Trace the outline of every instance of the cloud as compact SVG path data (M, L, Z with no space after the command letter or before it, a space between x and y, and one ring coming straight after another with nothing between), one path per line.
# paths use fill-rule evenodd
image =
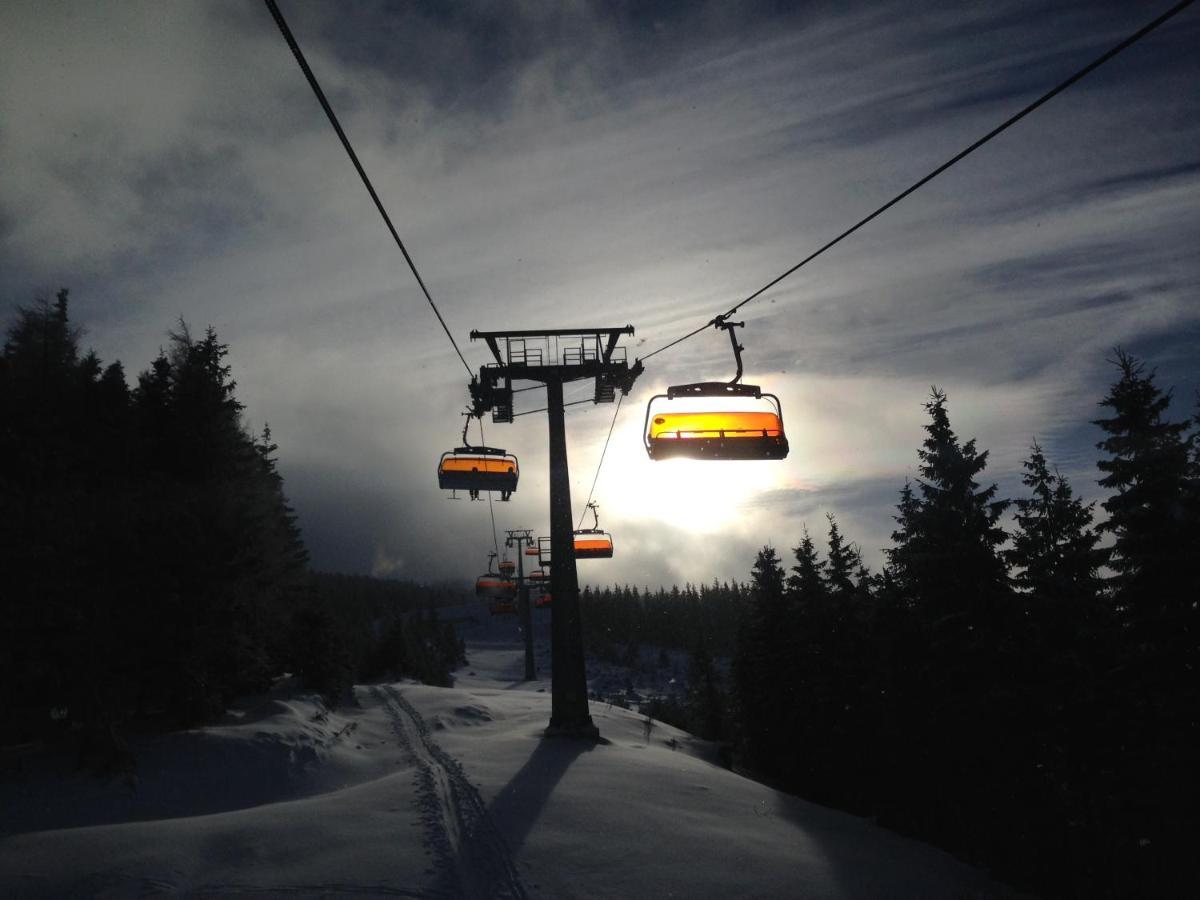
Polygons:
M1125 4L1009 2L965 8L904 4L600 4L284 3L284 10L472 367L486 360L469 329L635 324L631 353L646 354L728 308L964 146L1049 85L1142 23ZM232 1L203 4L13 2L0 11L0 153L11 176L0 181L0 289L11 304L65 283L96 351L135 372L149 362L178 315L228 340L240 397L254 423L269 421L281 449L281 465L317 566L366 572L402 559L406 575L433 579L475 575L493 541L486 505L444 500L433 477L438 453L459 443L466 377L264 9ZM827 509L866 550L887 544L894 493L913 470L929 384L948 390L955 429L993 451L989 469L1008 491L1033 434L1081 480L1094 460L1088 421L1111 376L1103 357L1117 343L1152 352L1185 395L1196 381L1199 171L1190 151L1200 140L1196 17L1184 14L743 310L746 378L780 395L794 450L785 464L678 469L648 461L639 442L645 403L667 384L733 376L725 336L708 331L653 360L620 414L597 491L619 555L580 577L650 583L745 576L758 545L794 545L803 522L822 535ZM498 527L545 528L548 516L545 420L538 414L486 430L488 440L520 454L523 480L511 502L494 506ZM613 408L581 406L567 414L574 502L586 498Z

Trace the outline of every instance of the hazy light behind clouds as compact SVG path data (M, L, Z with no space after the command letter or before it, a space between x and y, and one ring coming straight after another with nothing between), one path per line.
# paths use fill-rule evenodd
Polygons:
M635 324L631 354L656 348L737 301L1151 16L1124 4L798 4L779 13L764 6L623 5L290 4L282 6L473 367L486 359L470 328ZM135 370L148 364L178 315L226 339L250 422L270 422L316 566L427 578L459 577L480 567L492 539L486 504L448 503L434 485L436 454L458 442L465 376L263 7L230 1L196 4L8 3L0 21L0 284L10 305L66 284L96 351ZM1185 401L1196 382L1199 99L1198 17L1189 11L746 309L747 378L781 395L794 449L775 469L711 466L691 487L649 463L639 445L645 399L671 382L731 377L727 342L709 333L654 359L622 411L596 495L619 548L613 562L581 564L581 578L645 583L745 577L757 545L794 546L803 523L822 536L831 510L877 566L898 489L914 471L929 384L947 389L954 428L992 451L989 473L1010 494L1034 434L1087 496L1096 496L1092 419L1111 373L1103 358L1115 343L1149 355ZM545 420L535 415L486 429L489 439L521 454L523 483L511 503L495 506L500 526L546 529ZM612 407L578 407L568 418L574 501L584 501ZM675 482L677 513L664 493L651 508L644 491Z

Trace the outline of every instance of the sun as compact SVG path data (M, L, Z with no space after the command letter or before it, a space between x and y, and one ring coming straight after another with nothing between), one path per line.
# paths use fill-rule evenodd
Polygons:
M650 461L642 443L642 420L619 425L613 435L599 489L603 509L617 519L651 519L697 534L709 534L726 531L746 524L745 504L760 494L783 487L787 478L785 468L774 461L706 461L686 459Z

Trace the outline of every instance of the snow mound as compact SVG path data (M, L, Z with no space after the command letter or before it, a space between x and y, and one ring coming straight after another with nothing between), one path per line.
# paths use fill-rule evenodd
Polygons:
M248 710L230 712L226 724L134 740L135 771L127 775L99 780L77 769L75 758L67 751L45 754L34 746L9 761L0 780L0 834L212 814L284 801L340 789L386 773L387 762L370 766L368 749L395 743L386 728L375 727L354 708L331 713L318 697L305 695L286 699L268 699Z

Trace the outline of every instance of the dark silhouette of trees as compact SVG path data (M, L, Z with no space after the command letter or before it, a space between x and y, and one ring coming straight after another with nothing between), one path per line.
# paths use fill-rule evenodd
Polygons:
M999 548L1007 538L998 522L1009 501L996 499L997 485L981 489L976 479L986 466L988 453L976 451L974 439L960 443L950 426L945 393L935 388L925 406L931 420L925 427L928 436L918 454L920 461L917 497L907 488L898 509L899 530L888 559L911 602L920 605L921 612L940 632L934 640L948 643L966 636L972 628L1001 618L1008 606L1007 573Z
M689 717L692 723L692 731L707 740L722 742L729 738L729 723L728 700L713 658L705 640L701 639L692 653L689 661L687 698Z
M131 392L119 361L105 367L94 352L81 353L66 291L18 310L0 356L0 538L4 577L0 610L0 743L77 734L83 761L99 769L126 768L132 763L119 735L124 727L185 725L211 719L237 694L261 690L286 670L333 699L376 658L379 670L445 683L463 653L451 626L426 617L403 628L401 619L441 598L436 590L413 587L364 589L376 600L338 606L330 582L312 578L294 513L286 499L269 427L256 437L245 430L227 349L211 328L198 338L181 322ZM403 636L403 651L384 655L374 649L391 624Z
M1155 851L1143 855L1157 863L1185 858L1197 837L1196 810L1200 797L1194 761L1200 754L1200 626L1198 560L1200 556L1200 519L1196 508L1195 433L1188 434L1190 420L1171 422L1166 417L1171 395L1156 386L1154 371L1147 372L1143 363L1117 347L1114 362L1120 376L1101 403L1111 414L1095 421L1106 436L1096 445L1106 456L1097 463L1104 476L1099 483L1113 492L1102 504L1110 518L1100 527L1113 536L1111 586L1119 631L1116 673L1105 684L1120 716L1110 718L1105 745L1120 745L1120 757L1114 760L1120 777L1102 785L1105 802L1125 819L1124 840L1146 841Z
M742 726L739 734L743 752L751 764L767 772L786 766L790 723L784 721L792 702L786 676L790 656L788 611L784 588L785 578L781 563L773 547L762 547L751 571L751 588L747 612L741 627L732 666L734 696Z
M1007 504L994 485L980 487L988 453L958 439L950 425L946 395L934 388L916 482L902 486L885 571L872 578L831 516L826 559L821 560L806 529L783 593L773 551L760 551L734 659L737 762L810 798L876 816L884 823L941 844L1027 887L1053 895L1099 897L1195 895L1198 881L1189 857L1200 830L1194 760L1200 757L1197 723L1200 638L1196 560L1200 559L1200 447L1192 423L1167 420L1168 399L1139 361L1117 350L1118 380L1101 403L1112 415L1101 420L1106 523L1093 525L1094 505L1082 502L1035 441L1024 465L1024 496L1016 498L1011 537L1000 525ZM1114 536L1111 548L1100 545L1103 531Z
M732 653L741 610L750 592L745 585L714 583L710 585L675 587L668 591L664 588L636 592L627 586L600 587L584 586L580 598L587 612L584 619L585 638L589 653L605 659L615 660L619 654L616 645L631 642L691 652L703 640L715 657L730 657Z
M121 636L126 620L112 605L123 581L132 536L127 461L134 441L127 427L128 395L117 365L104 370L95 354L79 355L79 332L69 322L69 295L64 289L52 304L43 300L17 310L0 362L0 549L4 556L3 627L0 631L0 737L23 736L50 729L82 728L82 740L105 765L123 766L124 751L111 726L114 696L136 667Z
M411 677L432 685L452 685L452 673L465 659L465 649L451 622L439 620L437 607L461 604L465 598L463 590L354 575L311 573L311 589L297 612L327 623L312 632L333 636L311 649L300 643L289 648L284 660L289 670L301 674L307 684L335 701L351 683ZM314 651L320 656L321 675L310 678L304 673L307 661Z
M1101 403L1112 415L1094 422L1108 435L1096 445L1108 456L1097 463L1104 476L1099 483L1114 493L1102 504L1110 519L1100 527L1115 537L1110 564L1116 573L1114 587L1123 621L1141 637L1151 640L1184 624L1195 605L1195 594L1182 589L1196 583L1194 576L1181 582L1180 577L1196 559L1195 519L1189 515L1189 469L1194 463L1192 441L1186 436L1191 421L1169 422L1163 418L1171 399L1154 384L1154 372L1146 373L1143 364L1118 347L1115 362L1121 376Z
M1100 569L1108 560L1109 552L1097 546L1101 535L1092 528L1094 504L1083 504L1074 494L1069 482L1056 470L1052 473L1041 448L1035 440L1023 465L1026 471L1022 479L1031 496L1014 500L1017 510L1011 548L1005 557L1015 571L1014 584L1020 591L1039 600L1065 606L1061 614L1076 624L1094 617L1097 612L1097 600L1104 592Z
M852 603L858 592L858 586L853 579L862 577L863 569L861 554L855 546L845 542L833 514L827 514L829 523L827 567L825 572L826 590L835 602L848 604Z

